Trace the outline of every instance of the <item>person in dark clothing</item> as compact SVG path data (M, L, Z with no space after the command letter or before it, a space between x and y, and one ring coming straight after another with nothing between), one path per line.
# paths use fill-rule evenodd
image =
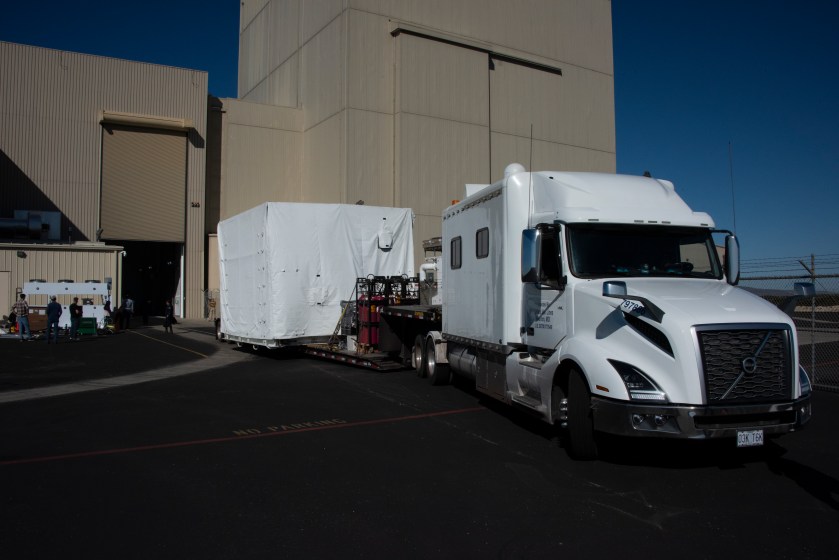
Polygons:
M173 333L174 311L171 301L167 300L165 304L164 319L164 326L165 332Z
M59 328L59 320L62 313L62 306L56 302L56 296L51 296L50 302L47 306L47 329L46 338L48 345L50 342L51 334L53 334L55 343L58 344Z
M122 309L122 329L130 329L131 325L131 319L134 312L134 302L129 295L124 298Z
M78 331L83 312L82 306L78 304L78 297L73 297L73 303L69 306L70 318L70 340L78 340Z

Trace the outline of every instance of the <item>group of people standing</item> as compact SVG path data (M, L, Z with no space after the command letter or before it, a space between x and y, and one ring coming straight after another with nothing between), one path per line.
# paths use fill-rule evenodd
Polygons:
M57 344L59 339L59 320L63 312L63 308L56 300L56 296L50 296L50 302L47 306L47 318L48 324L46 340L49 344L52 336L53 342ZM79 341L78 332L82 316L83 310L82 306L78 302L78 297L73 297L73 303L69 306L70 318L70 326L69 341Z
M18 300L14 304L12 310L16 321L20 342L33 340L29 321L30 307L26 299L26 294L21 293ZM59 336L59 322L64 308L57 302L57 298L53 295L46 307L47 323L46 337L47 343L53 342L58 344ZM107 301L104 308L108 316L118 320L121 330L130 328L131 318L134 312L134 302L130 297L126 297L120 307L113 314L110 307L110 300ZM70 322L69 341L79 341L79 329L83 313L83 307L79 303L79 298L75 296L69 308ZM166 300L163 325L166 332L173 333L174 315L174 309L170 300Z
M29 320L30 308L26 298L26 294L21 293L18 299L13 306L20 341L28 341L33 340ZM63 310L62 305L56 302L57 298L53 295L46 307L47 323L46 337L47 343L58 343L59 337L59 323ZM78 333L83 313L83 309L78 297L74 297L69 309L70 317L70 324L69 341L79 341Z

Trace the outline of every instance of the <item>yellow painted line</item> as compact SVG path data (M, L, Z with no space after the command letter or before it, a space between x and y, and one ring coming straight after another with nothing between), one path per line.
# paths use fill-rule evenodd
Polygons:
M130 333L145 337L145 338L164 344L186 351L197 355L203 358L208 358L209 356L193 350L174 344L161 340L157 338L142 334L134 330L129 330Z

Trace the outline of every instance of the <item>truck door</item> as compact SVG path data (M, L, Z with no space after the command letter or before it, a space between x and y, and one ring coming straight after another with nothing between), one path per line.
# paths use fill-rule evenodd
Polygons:
M537 348L553 349L565 336L567 331L565 278L562 273L563 269L563 262L560 250L560 226L552 224L541 224L534 229L524 230L522 237L522 320L521 332L523 343Z

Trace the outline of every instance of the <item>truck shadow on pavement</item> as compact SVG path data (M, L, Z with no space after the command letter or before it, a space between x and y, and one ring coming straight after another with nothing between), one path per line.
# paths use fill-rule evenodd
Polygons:
M732 440L694 441L633 439L605 436L599 439L600 447L599 461L619 466L664 468L678 470L717 468L721 470L743 469L748 465L763 464L775 475L789 479L809 494L835 511L839 511L839 480L812 467L785 457L789 451L774 439L769 439L763 447L738 449ZM481 404L495 413L503 416L518 426L555 444L558 452L564 453L564 441L559 429L546 423L522 410L511 408L491 398L481 395L466 383L456 383L461 389L474 394Z
M839 511L839 481L834 478L806 465L781 457L768 460L767 464L772 473L791 480L808 493L835 511Z

